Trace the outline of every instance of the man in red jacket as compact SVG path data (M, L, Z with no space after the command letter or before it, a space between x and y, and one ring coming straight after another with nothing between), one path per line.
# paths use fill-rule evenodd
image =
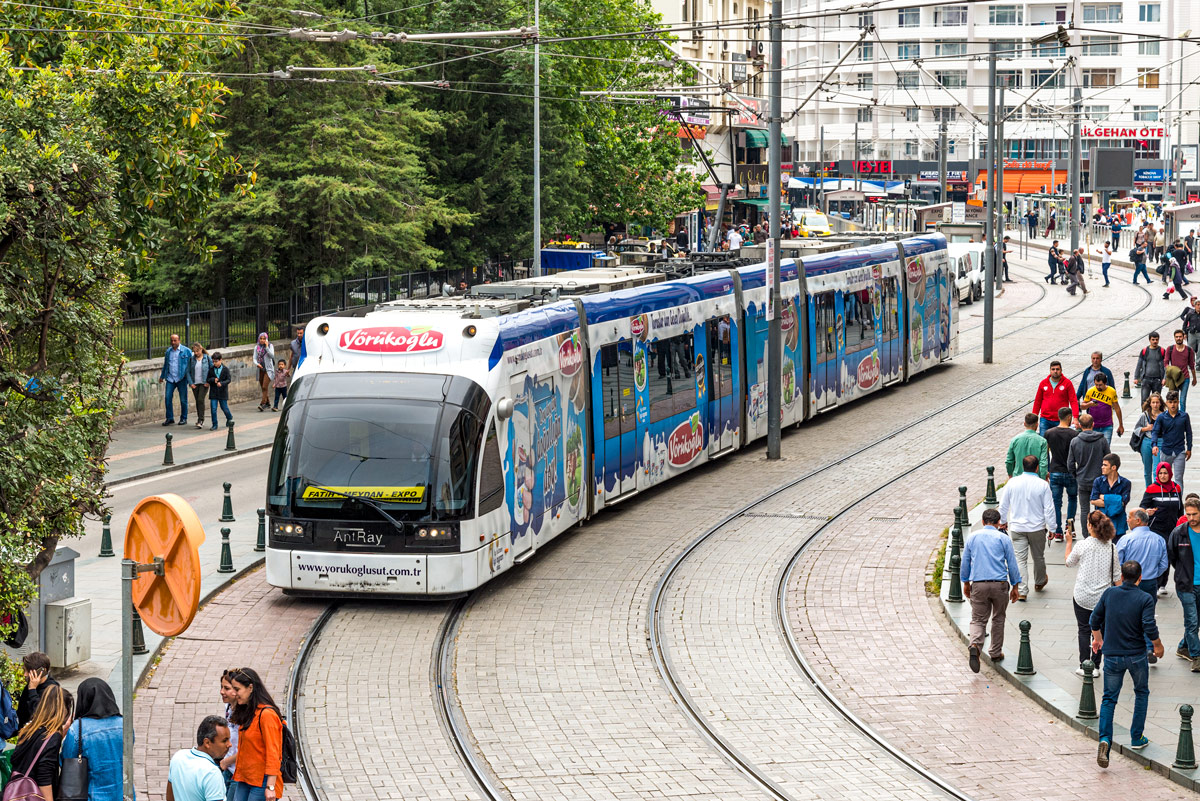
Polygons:
M1058 425L1059 420L1058 413L1060 408L1069 407L1072 411L1072 423L1076 423L1079 413L1078 400L1072 382L1063 375L1061 363L1056 360L1050 363L1049 376L1040 383L1033 404L1032 413L1039 415L1038 434L1043 435L1050 428Z

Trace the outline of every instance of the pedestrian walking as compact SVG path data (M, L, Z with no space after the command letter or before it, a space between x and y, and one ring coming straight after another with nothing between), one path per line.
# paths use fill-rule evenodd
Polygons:
M1071 412L1069 408L1059 409L1059 425L1049 429L1045 433L1049 454L1049 482L1055 510L1055 526L1052 539L1062 542L1064 530L1062 512L1063 496L1066 492L1068 505L1066 518L1066 528L1073 531L1073 525L1077 512L1077 484L1075 476L1067 468L1070 444L1078 433L1071 425Z
M87 801L121 801L123 789L123 720L112 689L103 679L93 677L84 680L78 687L75 708L75 719L65 734L61 751L62 760L73 759L81 756L87 760Z
M303 360L303 347L305 326L301 325L295 327L295 336L289 344L290 353L289 368L293 375L298 368Z
M1002 516L996 509L985 509L982 516L983 528L968 535L964 545L960 571L964 596L970 601L972 614L969 632L969 668L976 673L980 671L979 659L990 618L991 638L989 653L994 662L1005 658L1002 651L1007 604L1017 601L1020 578L1012 540L997 528Z
M1105 241L1100 251L1102 275L1104 279L1104 287L1110 286L1109 277L1109 271L1111 264L1113 251L1110 242Z
M239 748L228 801L275 801L281 789L277 783L280 773L282 758L283 724L279 709L255 670L241 667L230 672L229 679L235 691L237 702L231 720L239 727Z
M727 239L730 252L739 251L743 242L743 236L735 229L730 229Z
M1184 497L1182 487L1173 480L1173 471L1169 462L1162 461L1157 467L1155 481L1148 486L1142 497L1140 506L1150 517L1149 528L1165 542L1174 528L1184 519ZM1164 596L1168 585L1168 570L1155 574L1158 578L1158 588Z
M1159 334L1155 331L1148 335L1148 346L1140 351L1134 374L1134 386L1141 387L1141 399L1144 403L1151 393L1161 392L1162 382L1165 375L1166 351L1159 346Z
M1133 283L1137 285L1137 279L1139 274L1143 276L1147 284L1151 283L1148 274L1146 265L1147 257L1146 247L1143 245L1132 248L1129 255L1131 260L1134 264L1134 269Z
M1123 226L1119 216L1120 215L1114 214L1111 219L1110 225L1112 246L1115 251L1120 248L1120 234Z
M231 380L230 370L223 364L223 358L221 353L217 352L212 355L212 363L208 375L208 382L210 389L210 414L212 423L211 430L217 430L217 411L218 405L224 414L227 423L233 420L228 404L229 391L228 387Z
M1069 283L1067 287L1068 294L1074 296L1077 288L1082 290L1085 296L1088 294L1084 277L1085 265L1081 247L1071 253L1064 267L1066 278Z
M193 355L192 366L189 378L189 383L195 404L197 419L195 426L198 430L203 428L207 394L209 390L207 378L212 362L207 351L200 342L196 342L191 345Z
M1189 385L1195 385L1197 381L1195 351L1185 341L1186 334L1182 328L1173 332L1174 344L1166 349L1164 383L1171 384L1166 375L1170 373L1171 367L1178 368L1180 374L1177 387L1180 395L1180 410L1185 412Z
M1074 612L1077 624L1078 646L1078 667L1075 675L1084 676L1083 663L1090 659L1098 669L1101 663L1101 653L1093 654L1090 622L1091 614L1104 592L1120 580L1120 564L1117 559L1114 538L1115 531L1111 520L1101 512L1093 511L1086 517L1087 535L1077 546L1072 535L1068 533L1065 544L1065 566L1078 568L1072 595Z
M159 380L160 384L166 383L165 405L166 409L166 419L162 426L172 425L175 421L174 416L173 399L175 392L179 393L180 413L179 425L186 425L188 410L187 388L191 371L193 355L191 350L180 346L180 337L176 334L170 334L170 346L165 353Z
M1173 391L1166 395L1166 410L1157 417L1151 432L1152 455L1171 464L1174 481L1182 486L1184 471L1192 449L1192 431L1189 414L1180 410L1178 393Z
M272 406L272 412L278 412L282 401L286 399L291 374L286 362L281 359L277 364L275 374L273 379L274 395Z
M1102 475L1103 457L1110 452L1108 442L1100 432L1094 430L1091 414L1084 413L1079 416L1080 433L1069 443L1067 467L1069 473L1075 476L1079 501L1085 512L1090 510L1090 495L1095 479Z
M1189 300L1188 306L1183 311L1180 316L1182 327L1186 337L1188 346L1195 352L1200 351L1200 296L1192 296Z
M1124 433L1123 418L1116 390L1108 385L1108 379L1104 372L1098 372L1093 375L1094 386L1088 390L1080 404L1081 409L1086 409L1092 417L1094 428L1102 433L1111 446L1113 431L1113 418L1116 417L1116 434L1121 437Z
M227 792L218 764L229 749L230 733L226 723L220 716L210 715L202 720L197 730L196 747L177 751L170 759L166 797L170 801L227 801Z
M1131 481L1119 475L1120 457L1114 453L1108 453L1102 459L1101 476L1094 479L1090 494L1090 506L1105 513L1113 523L1116 537L1120 538L1126 532L1126 508L1130 500L1132 490Z
M1147 510L1138 508L1128 511L1127 520L1129 531L1119 542L1117 548L1117 559L1123 563L1130 560L1138 562L1142 567L1142 576L1138 587L1155 599L1155 608L1160 588L1167 578L1169 567L1167 551L1167 540L1149 527L1150 516ZM1157 664L1157 655L1149 660L1151 664ZM1150 643L1146 642L1148 651Z
M1113 387L1115 383L1112 371L1103 364L1103 352L1094 350L1091 354L1089 366L1085 368L1081 377L1076 391L1077 399L1082 401L1088 390L1094 386L1094 378L1096 374L1102 374L1106 376L1108 386Z
M276 367L276 361L274 357L274 350L267 333L263 332L259 334L254 352L253 361L258 371L258 381L261 391L261 399L257 411L262 412L270 407L268 389L273 380Z
M1169 299L1172 293L1176 294L1179 299L1186 301L1190 298L1190 294L1183 289L1183 284L1187 282L1185 277L1185 267L1188 257L1185 250L1177 245L1172 258L1169 262L1166 275L1170 278L1172 285L1163 295L1163 299Z
M1154 482L1154 468L1158 461L1152 450L1151 434L1155 420L1165 409L1165 404L1158 393L1152 393L1142 405L1142 413L1136 422L1130 442L1130 448L1141 455L1144 472L1144 482L1147 487Z
M60 768L60 755L63 733L72 720L72 696L57 683L44 688L32 717L20 730L17 736L17 744L11 755L12 776L9 780L10 786L19 776L34 780L45 801L53 801L53 794L57 788Z
M1032 412L1040 417L1037 434L1044 434L1047 429L1058 424L1058 410L1065 407L1071 408L1073 420L1079 417L1079 403L1073 383L1063 375L1061 361L1055 360L1050 363L1049 375L1039 383L1033 405Z
M1156 231L1154 237L1154 258L1160 258L1164 251L1165 247L1165 233L1163 228L1159 227Z
M1010 236L1006 235L1002 238L1001 249L1001 262L1003 274L1003 282L1008 283L1013 282L1009 276L1008 256L1010 252L1009 248L1010 242Z
M41 695L51 687L58 686L58 682L49 674L50 666L50 659L44 652L37 651L25 655L22 659L22 665L26 686L19 697L17 710L19 726L24 727L33 717L39 704Z
M1057 274L1062 268L1062 259L1058 245L1058 240L1054 240L1049 249L1047 258L1049 269L1049 274L1044 277L1044 281L1053 284L1057 283Z
M1052 234L1056 229L1057 217L1057 213L1055 209L1051 209L1049 215L1046 231L1044 237L1046 238L1050 238Z
M230 733L230 746L225 756L218 760L226 788L232 783L233 771L236 760L238 741L238 728L232 721L232 715L237 702L237 695L229 677L233 670L225 670L222 674L220 681L220 697L225 706L225 719L228 725Z
M1044 554L1047 534L1055 524L1053 498L1049 484L1038 476L1038 457L1029 454L1023 458L1024 471L1010 480L1002 490L999 507L1002 528L1006 530L1012 540L1020 575L1018 600L1023 601L1027 599L1029 580L1028 562L1031 555L1034 566L1034 590L1041 593L1048 581Z
M689 249L689 238L686 226L681 225L677 227L676 236L676 247L679 252L687 252Z
M1151 643L1152 653L1155 657L1162 656L1163 648L1154 616L1154 600L1138 588L1142 570L1140 563L1131 560L1123 563L1120 570L1121 583L1106 590L1093 610L1090 621L1093 648L1103 655L1103 698L1100 712L1097 762L1100 767L1108 767L1113 733L1113 720L1125 673L1129 673L1134 686L1135 701L1130 731L1130 747L1139 750L1150 744L1143 733L1149 700L1147 642Z
M1026 222L1028 230L1028 236L1031 241L1036 238L1038 218L1037 212L1031 209L1026 216Z
M1183 502L1187 521L1174 528L1167 541L1168 562L1174 573L1175 588L1183 611L1184 635L1177 647L1176 655L1191 662L1191 672L1200 674L1200 605L1200 587L1196 583L1195 561L1200 555L1200 499L1189 498Z
M1006 456L1006 470L1010 478L1019 475L1023 472L1024 457L1031 455L1037 460L1035 471L1042 479L1048 475L1049 463L1048 445L1046 439L1038 433L1039 419L1036 414L1026 413L1024 423L1026 429L1011 439Z

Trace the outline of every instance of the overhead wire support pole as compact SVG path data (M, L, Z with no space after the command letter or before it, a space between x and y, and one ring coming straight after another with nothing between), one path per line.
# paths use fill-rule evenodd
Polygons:
M995 162L995 198L996 220L993 238L994 283L986 290L990 292L993 288L1002 291L1003 275L1001 253L1002 247L998 243L1002 242L1004 234L1004 212L1005 208L1004 193L1004 124L1005 120L1004 109L1005 87L1000 85L997 106L999 111L996 131L997 151Z
M1071 224L1070 231L1072 254L1080 247L1080 238L1081 226L1080 211L1081 169L1081 151L1082 147L1080 118L1082 98L1081 89L1077 84L1073 91L1074 104L1075 108L1072 117L1072 131L1070 161L1071 183L1070 193L1071 203Z
M542 276L541 253L541 172L540 149L540 38L534 38L533 108L533 276L538 277ZM534 0L534 25L535 31L540 27L540 0Z
M995 278L995 234L994 227L995 207L993 201L995 186L996 140L996 75L997 58L994 52L989 56L988 105L988 126L986 155L988 188L985 192L985 234L986 244L984 256L985 272L983 351L983 362L990 365L993 361L993 327L994 293L992 289Z
M771 277L767 313L769 323L768 340L768 415L767 459L778 460L781 456L781 409L782 361L780 251L781 209L780 189L781 185L782 89L782 0L772 0L769 26L770 44L770 70L768 82L769 104L769 173L768 178L769 210L768 269Z

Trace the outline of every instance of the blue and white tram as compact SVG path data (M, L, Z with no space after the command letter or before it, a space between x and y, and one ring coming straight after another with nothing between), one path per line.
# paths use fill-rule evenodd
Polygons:
M604 508L766 435L767 273L761 264L646 285L533 303L517 299L455 298L385 304L364 315L319 317L306 327L305 359L296 374L279 426L269 471L267 577L270 584L303 594L445 595L466 592L527 558L552 538ZM876 391L949 359L956 350L957 326L945 239L936 234L793 261L782 264L783 424L793 424Z

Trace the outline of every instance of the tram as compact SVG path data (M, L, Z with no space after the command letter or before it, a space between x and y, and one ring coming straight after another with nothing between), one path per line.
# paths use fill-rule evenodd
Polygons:
M324 316L307 324L303 358L282 413L268 471L266 579L291 594L428 596L461 595L529 558L554 537L611 506L703 464L748 446L767 434L767 268L760 264L706 271L674 280L639 270L596 268L478 288L482 295L386 302L365 313ZM790 426L898 383L953 357L957 347L956 306L945 237L933 234L782 263L782 424Z

